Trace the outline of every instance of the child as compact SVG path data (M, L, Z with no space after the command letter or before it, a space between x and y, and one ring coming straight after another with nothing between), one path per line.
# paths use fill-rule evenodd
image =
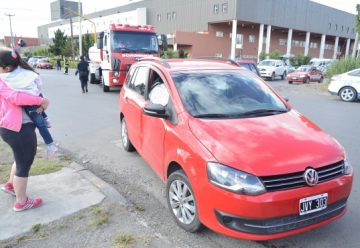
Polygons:
M0 79L4 81L9 87L17 91L23 92L37 96L42 96L41 91L41 87L42 83L40 78L38 74L25 62L21 59L19 54L14 50L4 48L0 50ZM51 126L44 111L38 113L39 106L23 106L24 110L34 123L47 146L47 157L50 158L54 157L58 149L57 148L54 143L51 135L48 129Z

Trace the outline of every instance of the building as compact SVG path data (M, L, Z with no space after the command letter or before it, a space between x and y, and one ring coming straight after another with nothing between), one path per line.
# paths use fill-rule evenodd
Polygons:
M18 44L19 42L19 40L23 40L25 43L27 48L28 47L35 47L39 46L39 40L38 38L24 37L20 36L16 36L12 38L14 38L15 44ZM11 36L4 36L4 46L11 47Z
M167 34L169 44L176 50L181 49L189 53L194 57L199 56L218 56L256 60L262 51L268 53L277 50L286 56L301 54L322 58L334 58L355 55L357 36L355 26L355 15L316 3L309 0L208 0L139 0L130 2L125 5L86 15L96 26L96 31L100 31L113 22L118 23L128 23L134 25L153 25L159 34ZM38 34L41 43L48 43L53 36L55 30L60 29L70 36L70 22L66 19L38 27ZM90 22L82 21L82 33L92 33L95 29ZM74 36L79 34L79 19L73 19L73 26Z

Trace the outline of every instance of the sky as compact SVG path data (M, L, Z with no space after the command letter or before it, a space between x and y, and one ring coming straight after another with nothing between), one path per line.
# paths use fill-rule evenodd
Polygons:
M50 9L50 3L55 1L53 0L0 0L0 39L4 36L10 36L10 26L8 14L15 15L11 17L13 34L17 36L33 37L37 37L37 27L51 22ZM83 13L86 14L101 10L119 6L130 1L128 0L103 0L99 1L93 0L80 0L83 4ZM355 14L357 13L355 8L356 4L360 4L360 0L313 0L313 1ZM287 0L290 1L297 1L295 0ZM101 7L99 3L99 2L101 2Z

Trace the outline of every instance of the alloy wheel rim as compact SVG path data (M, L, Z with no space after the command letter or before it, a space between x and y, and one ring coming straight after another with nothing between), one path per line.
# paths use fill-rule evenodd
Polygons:
M351 100L353 98L354 94L352 91L353 90L348 89L344 89L346 90L343 90L342 94L341 94L343 99L349 101L347 100Z
M179 221L184 224L189 224L195 219L196 213L195 201L192 193L190 189L182 180L176 180L171 183L169 190L169 199L172 210L174 214Z
M126 147L128 142L128 140L127 135L128 137L126 125L124 119L122 122L122 140L124 147Z

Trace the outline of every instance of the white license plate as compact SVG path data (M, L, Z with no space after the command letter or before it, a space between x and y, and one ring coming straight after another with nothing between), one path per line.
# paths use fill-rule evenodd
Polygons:
M298 78L296 77L291 78L295 80Z
M327 208L327 206L328 194L326 193L318 195L300 199L299 204L299 213L300 215L304 215L320 211Z

